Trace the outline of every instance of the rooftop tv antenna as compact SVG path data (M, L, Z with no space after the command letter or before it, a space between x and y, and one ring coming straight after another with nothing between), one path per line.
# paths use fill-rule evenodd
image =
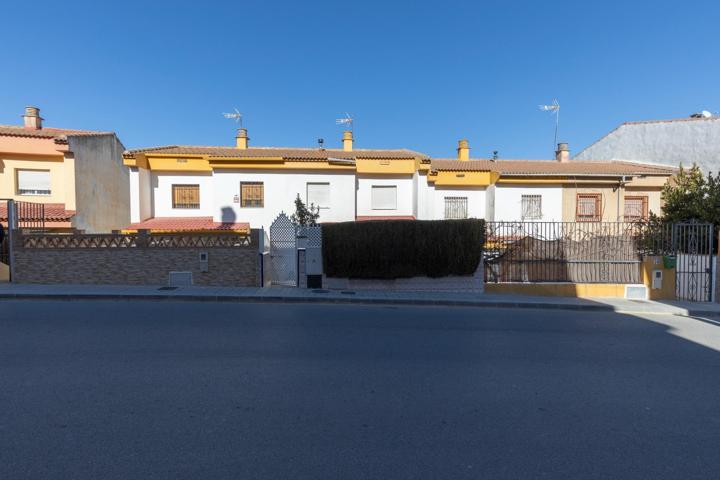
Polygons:
M243 126L242 120L243 116L239 111L237 108L234 108L235 112L233 113L223 113L223 117L230 119L234 119L241 129Z
M557 99L553 99L552 103L549 105L539 105L540 110L543 111L550 112L555 115L556 119L555 124L555 130L554 139L553 150L557 147L558 139L559 123L559 119L560 105Z
M351 132L353 129L353 122L354 120L350 114L346 112L344 118L342 118L336 119L336 124L339 125L348 125L348 129L349 128Z

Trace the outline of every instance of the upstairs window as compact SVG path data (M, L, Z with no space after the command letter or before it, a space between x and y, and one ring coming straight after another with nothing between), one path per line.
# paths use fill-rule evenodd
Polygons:
M397 186L372 186L371 193L371 208L374 210L397 210Z
M542 195L522 195L521 200L522 220L538 220L542 218Z
M600 194L577 194L576 221L586 221L584 222L593 221L601 221L602 215L602 202Z
M248 208L262 208L264 205L264 186L263 182L241 182L240 186L241 196L241 207Z
M196 209L200 208L199 185L172 185L172 194L173 208L178 209Z
M330 183L307 183L307 206L314 205L314 206L322 209L326 209L330 207Z
M624 217L626 221L639 221L648 218L649 213L648 210L648 196L626 196L624 204Z
M22 195L47 196L51 195L50 172L49 170L17 170L17 191L18 195Z
M445 197L444 201L445 212L444 219L466 219L468 216L468 201L467 197Z

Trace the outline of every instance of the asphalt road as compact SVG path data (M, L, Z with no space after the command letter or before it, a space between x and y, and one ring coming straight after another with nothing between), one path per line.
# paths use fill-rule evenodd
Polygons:
M619 479L720 479L720 324L709 320L659 316L643 318L606 313L456 308L410 308L319 305L119 302L18 302L0 302L0 479L447 479L596 478Z

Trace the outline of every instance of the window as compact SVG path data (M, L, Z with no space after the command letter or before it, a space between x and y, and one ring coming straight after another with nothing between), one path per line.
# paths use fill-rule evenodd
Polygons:
M635 221L645 219L648 217L648 196L626 196L624 206L624 216L626 221Z
M372 186L371 193L371 208L374 210L393 210L397 209L397 186Z
M542 218L542 195L522 195L521 200L521 210L522 220L538 220Z
M200 207L199 189L199 185L172 185L173 208L180 209L196 209Z
M330 204L330 183L307 183L307 206L313 205L320 208L325 209L329 208Z
M20 195L51 195L50 176L50 170L17 170L17 193Z
M600 221L602 217L601 200L601 194L577 194L576 221Z
M445 197L445 212L444 219L463 219L467 218L468 206L468 201L467 197Z
M264 206L264 186L263 182L241 182L240 186L241 196L241 207L252 208L250 207L261 208Z

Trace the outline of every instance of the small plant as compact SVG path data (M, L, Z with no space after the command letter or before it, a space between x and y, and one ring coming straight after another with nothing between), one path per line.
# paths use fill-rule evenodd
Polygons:
M309 207L303 202L298 194L295 200L295 213L291 214L290 220L297 226L315 226L320 215L320 208L311 203Z

